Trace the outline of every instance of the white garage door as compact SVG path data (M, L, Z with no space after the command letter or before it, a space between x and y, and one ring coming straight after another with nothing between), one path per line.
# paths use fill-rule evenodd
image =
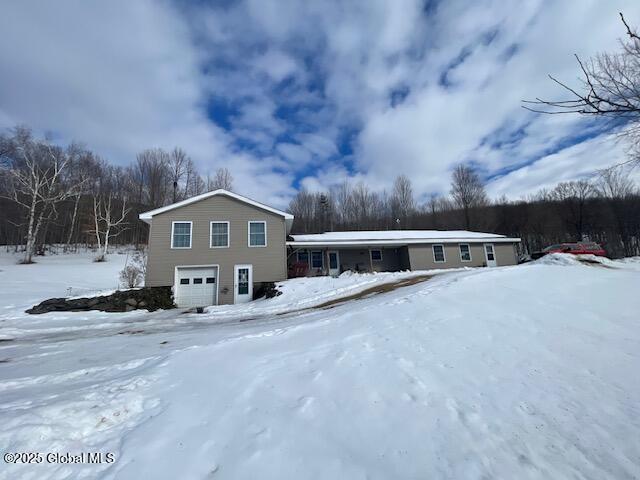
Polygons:
M176 306L185 308L209 306L217 304L217 267L179 267L177 271L176 285L174 290Z

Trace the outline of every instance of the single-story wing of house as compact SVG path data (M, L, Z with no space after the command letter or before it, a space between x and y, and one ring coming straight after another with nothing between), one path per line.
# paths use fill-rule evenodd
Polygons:
M289 250L289 268L290 276L314 275L337 275L348 270L358 272L417 270L448 268L513 265L517 263L516 245L521 239L486 233L464 231L413 230L393 230L389 231L364 231L330 232L319 234L292 235L287 243Z
M195 307L251 301L262 284L285 280L289 276L314 275L337 275L348 269L356 272L508 265L517 264L515 246L519 239L484 233L460 231L424 231L416 230L335 232L289 236L294 216L288 213L226 190L219 189L140 214L139 218L150 225L145 286L172 286L176 304L181 307Z

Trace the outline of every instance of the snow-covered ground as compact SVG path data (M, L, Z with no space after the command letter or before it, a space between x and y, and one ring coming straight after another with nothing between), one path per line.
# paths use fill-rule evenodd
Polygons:
M90 313L23 315L18 309L52 295L64 295L66 286L86 277L96 291L115 287L119 260L99 265L77 261L72 270L62 261L59 269L43 261L34 267L50 269L48 280L41 274L29 285L29 275L5 261L0 267L0 327L8 341L0 342L0 447L3 452L114 452L114 464L1 465L0 478L232 478L316 478L339 479L376 478L636 478L640 476L640 295L640 261L586 263L558 254L523 266L447 272L426 282L321 310L308 310L285 314L293 298L303 293L322 303L334 287L367 289L374 276L338 279L328 288L329 278L286 283L284 295L252 304L248 317L228 306L202 315L173 312L110 314ZM22 288L10 285L14 278L27 282ZM222 321L224 308L232 321ZM112 268L112 278L100 280Z

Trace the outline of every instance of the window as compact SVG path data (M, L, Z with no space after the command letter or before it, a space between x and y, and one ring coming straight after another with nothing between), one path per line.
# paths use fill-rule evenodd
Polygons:
M444 249L443 245L432 245L434 261L436 263L444 263L445 261L445 256Z
M493 245L489 244L487 244L485 245L485 249L487 260L488 261L494 261L495 259L494 249Z
M219 222L210 222L210 248L229 248L229 221L221 221Z
M181 279L180 280L180 284L183 285L188 285L190 282L189 278L183 278Z
M250 221L248 230L249 240L249 247L265 247L267 243L266 240L266 221Z
M192 228L192 222L172 222L172 239L171 248L191 248Z
M201 278L194 278L193 281L194 284L201 284L203 283L203 279Z
M209 284L214 284L215 282L215 277L207 277L206 279L206 283Z
M329 269L332 270L337 270L338 268L338 253L336 252L329 252Z
M312 268L322 268L323 266L323 252L321 251L312 251L311 254L311 264Z
M461 244L459 245L460 253L460 257L462 262L469 262L473 259L471 257L470 246L467 244Z
M237 272L238 276L237 280L238 284L237 291L238 295L247 295L249 292L249 268L238 268Z
M370 250L371 260L374 261L382 261L382 251L379 249L375 249L377 250Z
M309 260L309 252L306 250L298 250L297 255L297 261L300 263L304 263L308 264Z

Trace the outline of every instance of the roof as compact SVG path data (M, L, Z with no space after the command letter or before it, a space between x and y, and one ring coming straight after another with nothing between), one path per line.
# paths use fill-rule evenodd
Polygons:
M139 218L147 223L151 223L152 217L156 215L182 207L208 198L220 195L229 197L283 217L287 220L292 221L294 217L292 214L282 211L276 209L230 191L222 189L217 189L206 193L189 198L185 200L139 214Z
M501 235L480 232L462 231L415 230L391 230L387 231L360 231L330 232L319 234L292 235L293 241L287 242L289 246L351 246L372 245L376 246L387 245L401 245L427 243L493 242L498 243L510 243L519 242L520 238L511 238Z

